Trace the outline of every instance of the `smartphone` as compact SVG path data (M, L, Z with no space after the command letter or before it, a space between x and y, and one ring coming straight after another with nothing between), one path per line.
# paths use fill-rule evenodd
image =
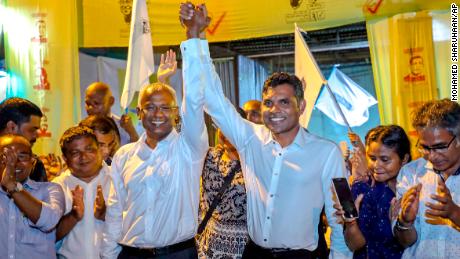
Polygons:
M336 196L338 199L340 204L345 212L344 215L345 218L350 219L358 218L358 213L356 208L354 202L350 188L346 179L347 178L333 178L332 180L333 186Z

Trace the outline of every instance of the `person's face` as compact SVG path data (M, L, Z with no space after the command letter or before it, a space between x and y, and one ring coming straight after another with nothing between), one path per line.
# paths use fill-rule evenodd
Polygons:
M167 90L153 91L146 90L148 91L143 94L139 108L137 109L139 117L146 131L147 136L161 142L172 130L175 124L175 121L178 115L178 112L174 98Z
M444 148L432 150L428 150L422 153L424 158L432 163L434 169L440 171L453 170L452 172L456 170L460 161L460 144L458 138L454 138L454 136L445 129L441 128L427 128L418 130L419 138L418 147L427 147L431 149L439 147L444 147Z
M263 122L270 130L274 135L283 134L287 134L295 132L299 126L299 118L305 107L305 103L303 100L299 105L295 97L295 92L292 86L288 84L283 84L273 88L269 88L267 92L263 96L262 108L261 109Z
M416 58L412 60L410 65L411 71L411 73L417 75L422 73L423 71L423 59L420 58Z
M243 108L247 115L246 114L246 119L254 123L258 124L262 124L262 119L260 107L260 104L252 103L251 104L245 105Z
M111 101L113 97L101 91L87 91L85 99L85 108L86 110L88 115L95 115L108 116L110 113L111 107L113 103L112 101Z
M394 179L398 174L400 169L407 161L408 157L401 160L394 148L390 148L386 146L380 142L371 142L367 147L367 153L368 167L373 174L374 178L377 182L385 182L389 180Z
M21 123L17 128L16 132L13 133L24 136L30 143L32 145L35 143L38 136L38 131L40 128L40 122L41 118L40 117L35 115L31 115L29 121L27 122Z
M72 173L75 177L80 178L90 178L96 176L99 172L102 166L102 156L99 151L98 146L96 141L89 137L84 136L79 138L75 139L66 145L66 152L64 155L64 159Z
M117 149L117 144L116 135L113 131L106 134L104 134L98 131L94 131L95 134L97 139L100 152L101 152L102 158L105 162L110 156L111 158L118 148Z
M31 146L27 143L25 143L14 138L12 138L11 142L4 145L0 147L3 152L13 152L16 156L15 173L16 177L16 181L23 183L27 179L30 174L34 164L34 159L31 150ZM0 162L0 174L2 174L4 170L5 165Z

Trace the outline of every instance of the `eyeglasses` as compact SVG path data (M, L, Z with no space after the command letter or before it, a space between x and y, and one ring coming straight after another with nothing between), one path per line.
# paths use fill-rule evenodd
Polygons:
M439 154L444 153L446 153L452 143L456 138L456 136L454 135L447 145L440 145L432 147L430 147L422 145L419 144L419 139L417 142L416 146L419 152L424 155L427 155L432 151Z
M158 110L163 113L169 113L174 110L178 108L177 106L171 106L165 105L159 106L151 105L148 106L140 109L145 113L147 113L152 114L156 112L156 110Z

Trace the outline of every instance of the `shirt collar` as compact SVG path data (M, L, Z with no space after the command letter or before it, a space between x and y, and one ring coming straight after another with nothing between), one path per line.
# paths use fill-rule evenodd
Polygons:
M302 127L300 127L298 132L294 140L291 144L302 148L303 147L305 146L308 141L307 139L309 135L309 134L308 130ZM277 142L273 137L272 132L268 130L268 127L267 130L268 134L266 134L265 139L263 143L266 145L272 142Z
M147 134L145 131L141 136L138 141L139 149L139 156L144 160L145 160L152 155L152 148L148 146L146 142ZM166 138L157 143L157 145L155 149L160 148L167 145L174 139L178 136L178 135L177 131L173 128Z

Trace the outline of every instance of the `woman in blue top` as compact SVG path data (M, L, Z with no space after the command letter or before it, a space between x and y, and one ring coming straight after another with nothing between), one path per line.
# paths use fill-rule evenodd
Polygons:
M353 177L352 192L359 209L359 219L345 222L345 229L344 234L350 249L354 251L354 258L383 258L387 259L396 258L401 258L404 249L393 236L392 232L390 210L391 206L397 206L395 201L396 179L401 167L411 160L410 151L410 142L404 130L400 126L392 125L387 126L379 126L370 130L366 136L365 143L366 155L365 157L362 149L358 149L352 159L352 169ZM358 136L353 134L349 138L353 141L359 140ZM337 203L338 212L336 214L342 216L343 212Z

